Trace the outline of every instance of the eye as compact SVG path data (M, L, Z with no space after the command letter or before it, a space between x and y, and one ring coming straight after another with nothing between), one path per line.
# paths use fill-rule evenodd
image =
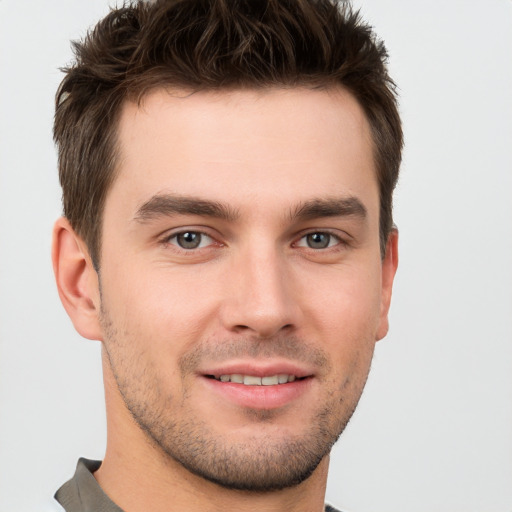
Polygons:
M206 247L214 242L211 237L203 233L196 231L186 231L175 234L168 239L168 243L175 245L183 249L188 250L198 249Z
M313 249L324 249L338 245L341 241L338 237L332 234L325 232L312 232L302 237L296 245L299 247L307 247Z

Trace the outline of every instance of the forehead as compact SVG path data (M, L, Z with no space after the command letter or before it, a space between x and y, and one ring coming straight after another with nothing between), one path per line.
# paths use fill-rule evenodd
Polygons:
M377 195L370 128L362 109L350 93L341 89L318 90L292 88L192 93L173 90L156 90L147 95L140 105L129 101L124 105L120 120L118 138L120 156L118 174L112 189L139 205L156 193L168 192L202 197L206 194L212 199L230 202L238 207L250 202L274 198L283 201L289 196L291 200L307 200L306 195L353 194L365 188Z

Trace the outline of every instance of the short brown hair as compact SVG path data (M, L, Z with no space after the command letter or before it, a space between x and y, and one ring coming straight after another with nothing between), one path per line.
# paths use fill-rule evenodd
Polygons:
M105 199L116 172L116 131L122 105L127 99L140 101L145 93L156 87L175 87L195 90L302 86L317 87L340 86L351 92L363 108L372 130L375 163L380 194L380 238L382 254L392 225L392 195L398 176L403 138L394 85L387 72L387 55L384 45L348 4L334 0L138 0L113 10L94 27L82 42L73 42L77 62L63 70L67 73L57 92L54 137L58 148L60 181L63 191L64 213L77 233L85 240L96 268L99 264L102 217Z

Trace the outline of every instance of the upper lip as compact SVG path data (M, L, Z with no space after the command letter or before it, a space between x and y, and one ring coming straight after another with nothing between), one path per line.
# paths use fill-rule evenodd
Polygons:
M209 375L219 377L222 375L230 375L237 374L261 377L272 376L282 374L293 375L298 378L309 377L315 374L311 369L299 364L289 361L253 361L239 361L227 362L207 367L200 369L198 373L202 375Z

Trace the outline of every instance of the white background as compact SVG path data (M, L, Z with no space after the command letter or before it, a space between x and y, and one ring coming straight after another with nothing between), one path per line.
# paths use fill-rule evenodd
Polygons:
M388 45L393 75L399 85L407 146L394 210L401 234L401 262L396 284L389 337L378 344L370 380L355 416L333 453L327 499L350 512L512 512L512 0L440 0L430 1L368 0L356 3ZM60 196L51 131L54 93L62 76L56 68L71 60L69 40L83 35L86 28L107 12L106 0L0 0L0 512L44 511L55 489L72 474L77 457L103 458L105 424L98 343L78 338L58 301L50 265L50 229L60 210Z

